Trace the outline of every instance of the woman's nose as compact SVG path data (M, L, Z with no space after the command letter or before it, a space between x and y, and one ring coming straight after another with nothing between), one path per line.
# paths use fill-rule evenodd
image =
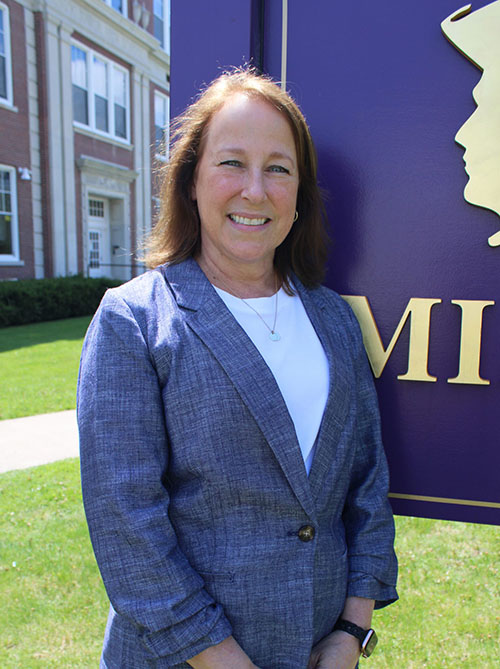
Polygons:
M248 170L245 176L245 182L242 191L242 196L252 202L262 202L266 197L266 191L263 171L259 169Z
M459 129L454 138L456 142L465 148L467 148L467 144L470 143L471 135L473 129L478 117L478 113L479 109L477 108L468 118L464 123Z

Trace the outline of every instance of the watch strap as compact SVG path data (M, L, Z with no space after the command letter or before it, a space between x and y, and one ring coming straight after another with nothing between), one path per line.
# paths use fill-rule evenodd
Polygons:
M343 619L339 619L335 625L334 630L338 630L343 631L357 638L360 642L360 645L364 640L368 631L351 622Z
M370 656L374 649L377 643L377 637L373 629L366 630L351 622L340 618L335 625L334 630L344 631L358 639L360 643L361 653L365 658Z

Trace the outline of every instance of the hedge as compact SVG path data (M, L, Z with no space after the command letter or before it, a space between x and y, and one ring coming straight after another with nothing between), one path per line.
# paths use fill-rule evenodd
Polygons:
M106 278L87 278L79 276L42 279L33 279L14 281L0 281L0 327L4 327L88 315L92 315L97 308L107 288L120 285L123 281Z

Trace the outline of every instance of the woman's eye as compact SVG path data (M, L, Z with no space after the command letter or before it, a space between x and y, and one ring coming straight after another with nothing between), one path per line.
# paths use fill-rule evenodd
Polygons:
M267 169L272 172L278 173L289 174L290 172L288 169L280 165L272 165Z
M226 160L221 162L220 165L230 166L234 166L237 167L241 166L241 162L239 160L231 159L230 160Z

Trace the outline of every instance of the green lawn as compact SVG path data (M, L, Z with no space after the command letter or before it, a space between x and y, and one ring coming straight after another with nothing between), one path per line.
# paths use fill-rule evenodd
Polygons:
M105 595L93 557L81 503L78 460L72 459L36 468L0 474L0 597L2 604L0 634L0 666L4 669L44 667L48 668L97 667L107 606Z
M0 665L1 669L62 668L97 668L107 611L107 601L90 546L81 504L78 461L73 459L28 470L0 474L0 596L2 603L0 635ZM492 669L498 667L500 615L499 527L397 517L397 546L400 562L399 602L375 614L374 624L381 639L375 655L361 665L375 669L414 669L429 668Z
M74 409L79 359L84 335L90 321L90 317L75 318L0 329L0 420L38 414Z

